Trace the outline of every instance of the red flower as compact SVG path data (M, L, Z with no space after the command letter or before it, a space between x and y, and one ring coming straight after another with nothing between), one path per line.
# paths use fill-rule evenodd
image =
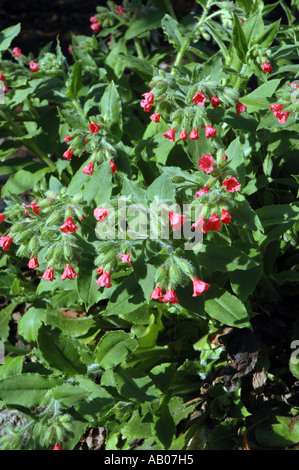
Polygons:
M91 132L91 133L95 134L99 131L100 127L100 126L93 122L89 124L89 128Z
M76 232L78 230L78 226L75 224L74 223L71 217L67 218L63 225L60 226L60 230L64 233L66 233L68 234Z
M60 444L56 444L53 448L53 450L63 450L62 446Z
M27 266L31 269L35 269L39 267L38 259L34 256L32 256L32 257L27 264Z
M270 72L272 70L272 66L266 61L262 64L262 71L265 73Z
M278 121L280 124L284 124L287 120L290 114L290 112L286 111L279 111L281 112L276 112L275 116L277 117Z
M191 132L189 136L190 139L193 140L198 140L199 138L198 134L197 129L194 128Z
M14 47L12 51L12 55L16 57L20 57L22 54L22 52L20 48L18 47Z
M162 301L163 297L163 291L161 287L159 286L161 285L157 286L154 290L151 295L151 298L155 300L159 300Z
M221 227L221 222L219 218L216 214L217 213L213 213L205 225L205 229L207 232L210 231L219 231L219 230Z
M182 214L173 212L169 212L169 218L172 229L174 231L180 230L181 226L185 223L186 219L186 216Z
M277 113L281 111L283 107L283 104L277 103L273 103L275 104L270 104L270 108L274 115L275 116L277 116Z
M186 140L187 138L187 131L185 130L181 130L179 137L180 140Z
M124 263L128 263L131 267L130 257L130 253L128 254L120 254L119 257L122 261Z
M54 277L54 272L52 268L50 267L48 267L44 273L42 277L42 279L50 281L52 281L57 278Z
M203 292L208 290L210 287L210 285L201 280L197 278L194 278L193 281L193 297L200 296Z
M214 167L214 160L212 156L208 154L205 154L199 159L198 164L199 169L203 171L207 174L211 173L213 171Z
M30 71L34 73L34 72L38 72L39 70L39 65L38 63L33 61L32 59L30 62Z
M0 247L3 248L4 251L9 251L9 249L13 239L10 235L8 235L0 237Z
M204 105L206 100L206 96L204 95L203 91L199 91L193 96L192 101L194 103L198 105L198 106L202 106Z
M103 222L106 218L108 214L108 211L104 208L97 208L95 209L94 210L94 216L96 220Z
M220 99L217 97L213 95L210 98L211 104L213 108L217 108L221 103Z
M291 82L290 85L294 87L299 88L299 85L294 82Z
M119 15L123 15L124 13L124 9L122 5L115 5L116 10L114 10L114 13Z
M61 277L62 280L69 279L73 280L76 276L79 277L78 275L72 267L71 265L66 265L64 269L64 271Z
M228 178L227 178L223 181L222 186L225 187L228 192L234 192L239 190L241 186L241 185L235 177L230 177Z
M83 173L87 175L92 175L94 171L94 166L92 162L89 162L82 170Z
M6 217L6 214L0 214L0 223L2 223Z
M110 165L112 173L112 176L117 170L117 168L113 160L110 160Z
M96 274L102 275L104 271L103 270L101 265L100 267L98 267L96 271L98 273Z
M228 158L226 154L222 154L222 160L227 160Z
M98 22L93 22L90 26L91 29L96 33L98 32L101 26Z
M235 106L237 114L239 115L244 112L246 111L247 107L243 104L238 101L237 100L236 106Z
M104 287L108 288L112 287L111 280L111 273L106 271L99 277L99 279L94 282L102 287Z
M198 220L191 225L191 229L195 229L198 233L207 233L208 230L206 228L206 219L201 216Z
M69 44L68 48L68 52L71 56L72 54L72 46L73 45Z
M153 105L154 101L154 94L151 92L147 92L141 95L144 97L141 102L140 105L144 110L145 112L149 112L151 109Z
M67 136L66 135L64 139L65 141L67 143L73 139L74 138L68 135Z
M91 16L89 19L91 23L98 23L98 18L97 20L96 16Z
M6 81L6 78L2 72L0 70L0 80L2 81Z
M211 138L215 137L216 133L217 135L217 130L208 124L208 125L205 126L205 132L206 138Z
M231 216L227 210L223 209L222 208L222 213L220 218L222 222L226 224L230 223L231 219Z
M63 153L63 157L69 160L71 160L73 155L73 151L72 149L68 149Z
M175 128L171 128L173 129L170 129L161 135L163 135L163 136L171 141L175 141Z
M166 293L164 297L163 299L162 297L162 302L164 303L168 303L172 304L179 303L179 301L174 290L172 289L167 289Z
M41 211L40 210L38 206L34 203L28 205L24 203L22 203L22 208L24 209L25 213L26 216L30 216L29 212L24 208L26 207L30 207L36 215L39 215ZM33 219L32 215L31 218Z
M159 113L155 113L151 115L150 118L153 122L158 123L160 122L160 118L161 114Z
M199 190L195 193L195 199L199 199L197 198L201 196L204 194L208 193L210 188L208 185L203 188Z

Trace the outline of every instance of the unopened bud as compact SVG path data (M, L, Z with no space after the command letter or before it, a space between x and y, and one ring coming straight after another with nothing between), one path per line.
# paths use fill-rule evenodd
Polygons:
M64 256L67 261L71 261L72 259L73 254L72 249L69 244L64 244L63 251Z
M169 269L169 280L172 285L175 285L180 283L181 279L181 275L180 271L176 265L172 263Z
M51 226L58 222L61 216L61 211L59 210L57 211L56 211L49 216L46 222L47 227L48 226Z
M38 240L36 236L33 236L30 241L28 245L28 249L33 253L36 253L38 246Z
M167 271L165 266L163 265L161 266L160 266L156 272L155 277L155 283L158 284L162 284L165 280L167 276Z
M184 274L185 274L190 277L194 277L194 270L190 262L184 259L180 258L177 260L180 267Z
M82 199L84 199L82 194L75 194L75 195L72 199L72 204L76 204L82 201L84 200Z

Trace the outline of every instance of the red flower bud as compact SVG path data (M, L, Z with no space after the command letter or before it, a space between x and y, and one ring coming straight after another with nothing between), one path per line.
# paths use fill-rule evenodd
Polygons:
M222 208L222 213L220 218L222 222L226 224L230 223L231 219L231 216L227 210L223 209Z
M108 288L112 287L111 280L111 273L106 271L100 276L100 278L99 279L95 281L95 283L102 287L104 287Z
M110 165L112 173L112 176L117 170L117 168L113 160L110 160Z
M206 138L211 138L215 137L216 133L217 135L217 130L208 124L208 125L205 126L205 132Z
M151 115L150 118L153 122L158 123L160 122L160 118L161 114L159 113L155 113Z
M262 71L265 73L267 73L271 71L272 70L272 66L266 61L262 64Z
M171 129L170 129L161 135L163 135L163 136L171 141L175 141L175 129L173 128Z
M37 259L34 255L29 261L27 264L27 266L31 269L35 269L39 267L39 264Z
M290 112L286 111L279 111L281 112L276 112L276 114L275 114L277 118L279 123L282 124L284 124L287 120L290 114Z
M6 78L2 72L0 70L0 80L2 81L6 81Z
M277 116L277 113L281 111L283 107L283 104L277 103L273 103L275 104L270 104L270 108L274 115L275 116Z
M89 162L82 170L83 173L87 175L92 175L94 171L94 166L92 162Z
M64 233L66 233L68 234L76 232L78 230L78 226L75 224L74 223L71 217L67 218L63 225L60 226L60 230Z
M0 223L2 223L6 217L6 214L0 214Z
M101 265L100 267L98 267L96 271L98 273L96 274L102 275L104 271L103 270Z
M106 218L108 214L108 211L106 209L102 208L98 208L94 209L94 216L96 220L103 222Z
M24 208L26 207L30 207L36 215L39 215L41 211L40 210L38 206L34 203L28 205L24 203L23 202L22 206L25 212L26 217L27 216L30 216L29 212ZM33 219L32 215L31 218Z
M239 190L241 186L241 185L235 177L230 177L228 178L227 178L223 181L222 186L225 187L228 192L234 192Z
M206 225L206 219L201 216L198 220L191 225L191 229L195 229L198 233L207 233L208 231Z
M199 159L198 164L199 169L203 171L207 174L211 173L213 171L214 167L214 160L212 156L208 154L205 154Z
M64 271L61 277L62 280L69 279L73 280L75 277L79 277L78 275L72 267L73 266L67 265L66 265L64 269Z
M173 289L167 289L166 293L163 299L162 300L163 303L168 303L172 304L179 303L179 301L175 292Z
M213 95L210 98L211 104L213 108L217 108L221 103L220 99L217 97Z
M205 229L207 232L210 231L219 231L219 230L221 227L221 222L218 216L214 213L213 213L205 225Z
M53 448L53 450L63 450L62 446L60 444L56 444Z
M210 187L209 186L205 186L205 187L199 190L195 193L195 199L197 199L204 194L208 193L210 189Z
M124 263L128 263L131 267L130 257L130 253L128 254L120 254L119 257L122 261Z
M98 21L99 20L95 17L97 16L91 16L89 19L91 23L97 23Z
M91 133L95 134L99 131L100 127L100 126L93 122L89 124L89 128L91 132Z
M243 104L238 101L237 100L236 106L235 106L237 114L239 115L244 112L246 111L247 107Z
M210 285L201 280L197 278L194 278L193 281L193 297L200 296L203 292L208 290L210 287Z
M63 153L63 157L69 160L71 160L71 159L73 155L73 151L72 149L68 149Z
M151 92L147 92L141 95L144 97L141 102L140 105L144 110L145 112L149 112L151 109L153 105L154 101L154 94Z
M114 13L119 15L123 15L124 13L124 7L121 5L115 5L116 10L114 10Z
M187 131L185 130L181 130L179 137L180 140L186 140L187 138Z
M93 22L90 26L91 29L96 33L98 32L101 26L98 22Z
M159 300L162 301L163 297L163 291L161 287L159 286L161 285L157 286L154 290L151 295L151 298L155 300Z
M30 71L34 73L39 71L39 65L38 63L33 61L32 59L30 62L30 67L29 65Z
M199 138L198 133L196 128L194 128L191 132L189 136L190 139L193 140L198 140Z
M203 91L199 91L193 96L192 101L194 103L198 105L198 106L202 106L204 105L206 100L206 96L204 95Z
M72 140L74 138L68 135L64 137L66 138L64 139L66 143Z
M16 57L20 57L22 54L22 52L20 48L18 47L14 47L12 51L12 55Z
M180 230L180 229L185 222L186 220L186 216L182 214L173 212L169 212L169 218L172 229L174 231Z
M3 248L4 251L9 251L9 249L13 239L10 235L8 235L0 237L0 247Z
M52 281L57 278L54 277L54 272L52 268L50 267L48 267L44 273L42 277L42 279L50 281Z

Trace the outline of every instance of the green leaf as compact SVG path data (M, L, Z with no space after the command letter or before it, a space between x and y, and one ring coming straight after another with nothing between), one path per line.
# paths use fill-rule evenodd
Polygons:
M0 380L8 377L13 376L20 374L21 374L23 365L23 356L21 355L19 356L7 356L5 357L5 361L3 365L0 365Z
M155 430L157 437L162 444L166 451L169 449L175 436L176 432L176 427L172 416L170 412L168 402L169 398L166 394L162 400L160 407L157 410L155 416Z
M21 27L21 22L17 24L9 27L5 29L0 32L0 52L7 50L10 46L11 43L15 37L19 34Z
M24 338L26 342L35 344L37 340L38 331L46 317L46 311L43 309L32 307L30 307L20 319L18 323L18 333Z
M162 20L161 23L162 28L164 33L167 37L168 42L172 44L179 52L183 44L184 40L184 39L179 29L180 27L179 23L173 18L170 15L166 14Z
M62 333L58 328L53 328L50 326L42 326L38 332L38 346L44 358L52 368L59 370L61 373L67 377L72 377L78 374L85 374L87 370L86 365L82 362L80 352L80 343L76 340L67 335Z
M122 109L120 97L116 87L113 81L108 85L102 97L100 102L99 107L101 114L104 119L106 125L114 137L120 137L122 133Z
M119 331L112 331L108 332L102 337L97 345L95 352L96 361L102 368L107 369L111 368L118 364L125 362L127 356L133 352L138 346L138 341L129 334L122 330Z
M72 65L67 84L67 87L66 96L72 99L76 99L81 89L82 85L82 65L81 61L77 61Z
M160 27L162 18L163 16L161 12L156 10L157 11L153 11L148 15L144 15L130 22L127 30L124 36L125 40L129 40L142 34L147 31L156 29Z
M148 199L152 201L156 200L161 201L171 201L175 204L175 186L171 179L172 178L165 174L161 174L148 188L147 191L147 195Z
M112 189L112 176L111 169L109 161L105 161L105 162L97 166L96 167L92 176L88 177L89 176L83 174L80 167L78 179L84 181L82 187L80 188L80 192L88 203L92 203L94 201L98 205L105 203L109 200L111 195ZM71 183L70 189L73 193L73 187L75 190L75 185ZM77 193L79 188L77 187ZM83 178L81 175L82 172Z
M243 104L247 106L247 112L255 112L261 109L268 109L272 101L270 99L273 95L281 82L281 80L277 79L272 79L263 84L247 95L241 97L240 99Z
M258 444L268 449L284 449L298 444L299 440L299 423L298 416L282 416L277 413L273 414L256 427L255 434Z
M122 433L122 437L129 440L138 439L144 439L153 436L153 426L152 417L150 413L144 416L140 416L139 410L134 410L130 419L125 425Z
M251 327L248 313L244 304L244 303L224 289L214 285L209 288L206 294L205 309L209 316L220 322L221 324L239 328Z
M246 63L246 57L248 49L248 45L246 37L241 25L241 23L238 17L234 14L234 24L232 33L233 45L235 49L240 60L244 63Z
M32 190L37 183L48 173L53 171L51 168L47 167L39 170L33 173L23 169L19 170L16 174L12 175L6 183L2 188L2 197L6 197L12 194L17 194L17 195L29 190Z
M281 19L278 20L265 26L262 32L256 35L254 40L254 44L258 44L262 48L267 48L271 45L277 34L280 25Z

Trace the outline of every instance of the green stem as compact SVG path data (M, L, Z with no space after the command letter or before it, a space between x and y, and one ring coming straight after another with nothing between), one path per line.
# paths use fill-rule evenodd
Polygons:
M176 16L174 10L170 1L169 0L165 0L165 4L171 17L176 20Z
M138 56L140 59L144 59L144 55L141 47L140 42L138 38L134 38L134 41Z

